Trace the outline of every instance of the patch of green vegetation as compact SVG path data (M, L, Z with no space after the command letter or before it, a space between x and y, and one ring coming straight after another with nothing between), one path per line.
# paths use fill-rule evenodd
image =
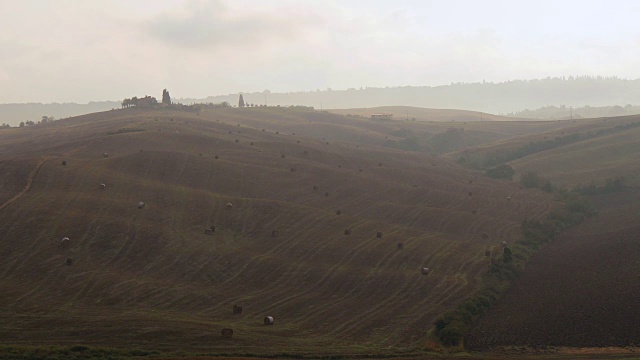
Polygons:
M107 133L107 135L113 135L127 133L134 132L138 132L145 131L145 129L137 128L121 128L116 131L112 131Z
M510 247L504 247L502 256L491 260L490 270L482 277L478 292L455 309L443 315L435 324L435 332L442 343L446 345L453 346L460 344L476 318L486 312L489 308L509 287L514 279L520 275L530 257L543 245L551 241L561 231L577 224L595 213L591 204L576 193L562 191L557 194L565 201L565 207L548 215L544 221L526 220L522 221L522 238Z
M504 164L505 165L500 165L493 168L487 170L485 173L488 176L495 179L512 179L512 178L515 173L515 172L511 166Z
M617 177L613 179L607 179L604 185L598 186L592 181L589 185L579 186L575 187L575 188L571 190L580 194L585 195L608 194L623 191L627 189L625 177Z
M127 349L94 348L83 345L76 345L69 347L60 347L56 346L46 347L20 346L0 346L0 358L4 359L29 360L69 359L74 360L97 359L111 359L115 360L122 359L133 359L151 358L161 354L159 351L150 351L138 349Z

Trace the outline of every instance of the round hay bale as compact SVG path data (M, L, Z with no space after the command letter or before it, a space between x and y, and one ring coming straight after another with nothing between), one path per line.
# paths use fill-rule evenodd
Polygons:
M338 164L338 168L342 168L342 165L340 164Z
M266 132L265 131L264 127L263 129L261 129L262 132Z
M342 213L342 211L341 210L337 210L336 213L336 215L341 215Z
M477 212L478 211L474 209L473 211L472 209L472 214L474 214L474 216Z
M296 140L298 141L295 143L300 144L300 140Z
M65 165L67 165L67 161L65 160L63 160L62 163L63 167Z
M473 180L469 180L468 183L471 184L472 184Z
M421 270L422 275L427 275L430 271L431 270L427 267L422 267Z
M139 153L140 151L141 153L145 150L141 149L140 149Z
M100 184L99 185L99 189L104 190L106 188L106 184L102 183Z
M226 205L226 209L229 210L231 210L233 207L232 203L227 203Z
M511 196L508 196L507 199L509 202L511 200Z
M318 190L318 186L316 185L314 185L313 188L314 191L317 191Z
M376 235L377 238L382 238L383 234L382 232L377 232Z
M218 155L216 155L215 154L214 159L217 159L215 160L219 159Z
M63 237L61 240L60 245L63 246L67 246L69 245L70 239L67 237Z
M241 314L243 309L242 310L242 306L234 305L233 308L233 314Z
M242 125L238 124L237 123L237 127L240 127Z
M250 142L250 146L254 146L254 142Z
M143 202L139 202L138 204L138 208L141 209L145 206L145 203Z
M223 328L221 331L222 336L226 338L232 338L233 334L233 330L229 328Z
M324 196L325 194L325 197L329 197L329 192L325 192Z
M508 245L507 241L503 240L501 243L502 246L505 247Z
M468 196L472 196L472 192L468 192Z
M279 230L272 230L272 237L278 237L279 235Z
M232 134L232 131L228 131L228 134Z
M279 134L279 131L276 131L276 134Z
M264 319L264 325L273 325L274 323L274 318L271 316L266 316Z
M379 162L378 166L381 167L382 167L382 162Z
M489 237L488 233L484 232L481 234L481 237L484 239L488 239Z
M235 139L235 143L239 143L239 139Z
M291 134L295 136L296 135L294 131L293 133Z
M402 242L398 242L397 244L397 248L398 250L403 249L404 245L404 243Z
M326 143L325 141L325 145L329 145L329 144L328 140Z
M103 154L103 158L104 156L105 158L109 156L110 155L106 152L104 152Z
M351 235L351 229L345 229L344 231L344 235Z
M491 255L491 251L490 249L486 249L485 252L485 257L489 257Z
M295 172L296 170L296 169L292 167L291 169L290 167L290 171L292 172Z
M66 263L67 266L71 266L74 262L74 259L72 258L67 258L65 263Z
M359 168L359 172L363 172L363 169L361 168Z
M199 156L203 156L202 153L199 153Z

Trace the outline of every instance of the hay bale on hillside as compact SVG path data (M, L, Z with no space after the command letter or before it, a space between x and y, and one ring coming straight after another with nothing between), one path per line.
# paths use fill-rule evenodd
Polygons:
M329 195L329 192L325 192L324 196L325 194L325 197L329 197L330 193Z
M106 184L102 183L100 184L99 185L99 189L103 190L106 189Z
M404 243L402 242L398 242L397 244L397 248L398 250L403 249L404 245Z
M421 270L422 275L427 275L430 271L431 270L427 267L422 267Z
M145 203L143 202L139 202L138 204L138 208L141 209L145 206Z
M473 183L473 180L469 180L468 183L471 184Z
M216 155L215 154L214 159L218 160L216 159L219 159L219 157L220 156Z
M103 158L104 156L105 158L109 156L110 155L106 152L104 152L103 154Z
M328 140L326 143L325 141L325 145L329 145L329 144Z
M254 142L250 142L250 146L254 146Z
M382 167L382 162L379 162L378 166L381 167Z
M344 231L344 235L351 235L351 231L352 233L351 229L345 229Z
M221 331L222 336L226 338L232 338L233 334L233 330L229 328L223 328Z
M72 258L67 258L65 263L67 266L71 266L74 262L74 259Z
M226 205L226 209L229 210L231 210L233 207L232 203L227 203Z
M296 143L299 144L300 144L300 140L297 140Z
M472 214L474 214L474 216L477 212L478 211L474 209L473 211L472 209Z
M509 202L511 200L511 196L508 196L507 199Z
M60 245L64 247L68 246L70 241L71 240L67 237L63 237L61 240Z
M383 233L381 232L377 232L376 234L376 238L381 238L383 237Z
M234 305L233 308L233 314L241 314L243 310L242 306Z
M199 156L203 156L202 153L199 153Z
M228 131L228 134L232 134L232 131Z
M215 232L215 226L211 226L210 228L205 229L205 232L203 232L207 235L213 235Z
M65 165L67 165L67 161L65 160L63 160L62 163L63 167Z
M293 167L291 167L290 170L291 172L295 172L297 170Z
M359 168L359 172L363 172L363 169L361 168Z
M239 139L235 139L235 143L239 143Z
M274 323L274 318L271 316L266 316L264 319L264 324L267 325L273 325Z
M468 196L472 196L473 193L472 192L468 192Z
M488 239L489 237L488 233L487 232L483 232L481 235L482 238L484 239Z
M502 246L505 247L508 245L507 241L503 240L501 243Z
M342 213L342 211L341 210L337 210L336 213L336 215L341 215Z
M263 129L261 129L262 132L266 132L265 131L264 127Z
M279 230L272 230L272 237L278 237L280 233Z
M313 188L314 191L317 191L318 190L318 186L316 185L314 185Z
M338 168L342 168L342 165L340 164L338 164Z

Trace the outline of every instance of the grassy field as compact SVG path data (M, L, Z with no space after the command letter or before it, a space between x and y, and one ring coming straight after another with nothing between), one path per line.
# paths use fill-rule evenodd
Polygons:
M484 252L519 238L521 220L542 218L559 204L543 191L522 189L514 182L493 180L444 158L383 146L401 130L421 126L418 122L394 121L388 123L315 111L279 108L257 109L204 109L199 112L130 109L98 113L20 129L0 130L0 166L3 194L0 210L0 304L0 338L4 344L58 346L88 345L190 353L336 355L397 355L422 353L435 319L473 294L490 261ZM232 338L221 337L223 327L235 330ZM265 315L276 318L273 326L262 325ZM233 305L243 306L243 314L232 314ZM217 228L212 236L204 233L211 225ZM431 268L429 275L420 275L422 266ZM486 128L498 128L491 121Z

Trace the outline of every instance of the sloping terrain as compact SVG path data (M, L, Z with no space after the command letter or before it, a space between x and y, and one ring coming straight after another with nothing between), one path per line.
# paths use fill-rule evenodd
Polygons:
M501 346L523 345L528 346L561 346L584 347L609 346L637 346L640 342L640 313L636 310L640 293L640 226L637 220L640 209L640 191L630 190L624 193L594 197L593 202L598 205L600 214L563 234L536 255L528 265L526 271L488 313L477 322L476 326L466 338L466 346L472 349L486 349Z
M444 159L380 146L399 126L320 112L270 108L266 109L211 109L198 112L122 110L93 114L36 126L0 131L1 188L10 190L7 199L22 195L0 210L0 333L3 342L29 344L78 344L243 353L386 353L421 347L436 317L472 295L489 262L484 251L519 238L522 219L544 217L555 205L550 196L539 191L519 189L516 183L489 179ZM233 338L220 336L221 328L233 328ZM265 315L276 318L273 326L262 325ZM234 304L244 307L242 314L232 314ZM430 267L429 275L421 275L421 267ZM204 234L209 227L215 226L214 234Z
M520 174L531 170L555 184L565 187L587 185L593 182L601 186L607 178L625 177L629 184L639 185L637 158L640 154L640 143L637 139L640 134L640 115L622 117L556 121L559 127L555 129L550 128L540 132L525 133L498 141L467 148L447 154L449 158L461 160L477 167L489 167L503 163L509 164Z

